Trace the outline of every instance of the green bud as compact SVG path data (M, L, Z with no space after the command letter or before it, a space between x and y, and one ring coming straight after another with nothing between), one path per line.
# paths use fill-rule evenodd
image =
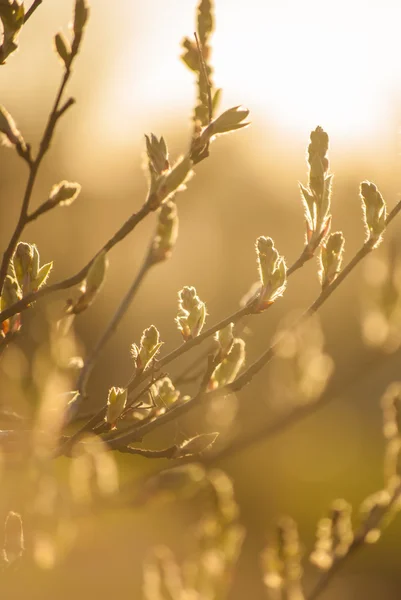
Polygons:
M150 257L153 262L160 262L169 258L175 245L178 235L178 224L179 224L176 205L171 201L167 201L161 206L159 213L159 217L155 235L150 251Z
M279 254L275 247L272 239L261 236L256 241L257 260L261 285L257 303L255 308L258 312L262 311L275 301L278 297L282 295L286 286L286 273L287 271L284 258L279 256Z
M361 182L360 190L360 194L362 202L363 215L366 232L366 237L365 242L372 242L374 247L378 246L382 240L382 235L386 226L387 211L385 201L375 185L367 181Z
M152 390L152 395L158 406L162 405L165 407L169 407L177 402L180 396L180 391L175 389L174 385L169 377L165 377L153 383Z
M224 112L211 123L207 128L211 131L211 136L226 133L248 126L250 122L241 122L249 116L249 110L240 106L236 106Z
M320 264L319 275L319 279L323 289L333 282L336 278L341 268L343 257L344 247L345 241L342 232L337 232L330 234L326 242L322 244L319 262Z
M199 335L204 325L206 317L206 306L199 298L194 287L185 286L179 293L179 309L177 317L175 320L184 339L186 341Z
M203 454L203 453L211 448L220 434L217 432L212 432L214 433L201 434L189 439L178 445L175 453L173 459L186 457Z
M149 164L149 170L157 175L160 175L170 170L168 150L164 139L161 135L159 141L156 136L152 133L150 138L145 134L147 152Z
M238 373L244 364L245 358L245 344L244 340L238 338L233 340L232 347L226 356L213 372L208 387L211 389L216 389L224 386L234 381Z
M53 186L51 190L47 204L54 206L60 205L61 206L68 206L73 203L78 196L81 190L81 185L75 182L61 181L61 182Z
M5 108L5 107L0 105L0 131L5 137L8 142L12 145L21 147L26 152L26 145L24 140L21 134L16 125L15 121Z
M103 284L108 264L107 255L106 251L102 251L95 258L89 268L87 276L80 288L81 295L76 302L71 302L71 303L67 310L67 314L79 314L88 308L100 290Z
M109 391L108 395L107 404L107 410L105 418L106 422L114 426L118 419L121 415L126 405L127 399L127 390L122 388L112 387Z
M40 267L40 259L39 252L35 244L31 244L19 242L13 257L13 264L14 272L20 287L24 295L37 290L45 284L53 266L53 263L48 263Z
M71 47L69 42L61 32L56 34L54 39L56 52L61 59L64 65L67 66L70 60L71 56Z
M164 342L160 342L160 335L157 329L153 324L149 328L145 329L142 335L139 348L136 344L132 344L131 348L131 352L137 371L141 372L146 369L159 350L163 343Z
M229 353L232 348L234 341L233 331L234 329L234 323L230 323L223 329L218 331L215 335L215 339L219 346L219 359L223 359Z

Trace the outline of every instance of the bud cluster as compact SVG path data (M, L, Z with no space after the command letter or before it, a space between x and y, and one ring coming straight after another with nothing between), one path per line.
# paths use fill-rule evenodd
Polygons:
M179 307L178 314L175 320L179 330L183 337L184 341L197 337L200 333L204 325L206 317L206 308L205 303L200 300L194 287L185 286L179 293Z

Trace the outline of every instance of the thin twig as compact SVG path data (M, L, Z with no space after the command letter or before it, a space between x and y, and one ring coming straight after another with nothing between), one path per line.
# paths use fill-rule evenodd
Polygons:
M59 107L64 91L72 73L71 66L75 55L71 55L70 60L66 63L64 73L55 99L41 140L39 146L38 154L34 160L28 159L29 171L29 175L25 191L18 221L9 243L4 253L0 268L0 292L2 291L8 268L11 259L15 251L19 239L26 225L29 221L28 213L31 196L36 180L37 174L43 158L49 147L58 121L64 111L59 112Z
M57 291L68 289L82 282L88 272L90 267L98 254L103 251L109 252L114 246L125 238L153 209L146 202L138 212L132 214L131 216L109 240L83 268L78 273L55 284L40 288L39 290L26 295L19 301L0 313L0 323L14 315L23 311L33 302L48 295Z
M36 10L41 4L43 0L34 0L34 1L26 13L24 17L24 24L26 23Z
M132 430L117 436L108 442L110 449L114 449L121 445L128 445L133 442L141 439L151 431L177 418L198 406L216 397L225 396L239 391L250 382L253 377L275 356L276 348L279 342L277 340L267 351L240 376L233 382L221 388L204 393L198 393L190 400L184 403L174 406L167 412L151 422L132 428ZM332 283L324 289L317 299L303 314L295 325L297 325L319 310L319 309L366 255L373 249L373 243L368 241L362 247L344 269ZM394 217L401 209L401 200L389 215L386 224L390 223Z

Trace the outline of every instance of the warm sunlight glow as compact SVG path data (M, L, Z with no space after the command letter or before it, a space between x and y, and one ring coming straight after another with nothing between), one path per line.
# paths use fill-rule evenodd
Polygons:
M401 98L401 60L398 44L401 19L401 3L396 0L340 0L329 5L318 0L267 2L256 0L216 0L217 31L213 39L215 74L216 83L224 88L224 106L240 102L281 128L304 131L320 123L338 135L356 137L376 133L391 119L397 118L396 108ZM153 14L154 2L145 3L140 12L136 3L127 2L127 24L131 18L142 21L143 29L147 30L146 24L152 21L151 40L132 36L132 45L115 66L112 102L117 109L115 118L128 118L147 107L150 112L160 115L162 106L168 106L168 117L176 116L192 102L191 74L176 60L183 31L190 35L193 26L192 3L187 0L177 0L165 4L157 14ZM138 49L145 40L146 50L138 57ZM137 127L144 129L140 119Z

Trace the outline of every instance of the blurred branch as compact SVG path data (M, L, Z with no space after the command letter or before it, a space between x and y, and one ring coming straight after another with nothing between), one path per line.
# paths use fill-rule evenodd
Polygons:
M384 506L378 504L374 507L366 521L362 523L346 553L341 556L337 556L329 570L328 570L321 576L316 585L309 595L306 595L306 600L316 600L325 590L333 578L349 559L361 548L366 544L366 536L373 530L378 529L383 519L401 496L401 485L399 484L394 490L389 503Z
M300 422L309 416L314 414L319 410L334 400L341 394L360 383L361 379L369 376L377 372L389 359L389 355L383 353L379 356L375 355L368 361L354 368L349 372L347 376L328 386L318 400L305 405L297 406L288 413L279 418L273 422L262 422L257 428L247 431L243 434L236 437L228 444L220 450L206 457L205 462L213 464L215 461L232 456L254 445L271 438L279 434L283 431ZM398 360L401 351L401 347L391 358L397 357Z

